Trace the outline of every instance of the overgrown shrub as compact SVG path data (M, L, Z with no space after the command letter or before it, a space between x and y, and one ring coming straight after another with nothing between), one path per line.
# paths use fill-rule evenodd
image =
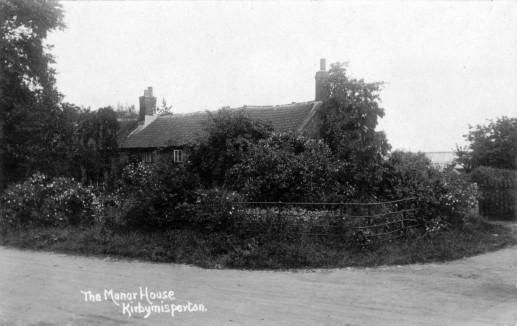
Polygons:
M183 165L169 162L162 162L150 165L145 163L130 164L124 169L116 191L108 198L104 207L108 212L115 206L118 210L120 215L107 222L118 227L136 229L141 228L152 230L174 227L183 222L191 204L195 203L197 198L197 190L200 186L198 176L187 171ZM99 216L110 219L110 215L101 212Z
M239 203L244 199L238 193L222 190L215 188L216 189L200 190L197 193L196 203L190 206L186 215L186 221L191 227L203 230L216 231L222 230L233 231L237 221L236 214Z
M201 181L205 187L222 186L225 180L225 176L228 170L234 165L241 161L242 155L247 153L250 144L255 143L259 140L268 137L272 131L272 127L268 124L250 117L243 111L236 111L223 108L216 113L208 113L208 117L205 136L188 145L187 152L189 170L201 176Z
M250 144L248 155L239 163L233 166L226 175L226 186L243 194L248 200L255 201L311 202L327 202L344 200L353 192L352 188L337 182L336 177L339 171L341 164L332 158L330 149L323 141L295 135L294 133L274 133L270 137L255 144Z
M86 187L70 178L50 178L43 174L39 173L38 172L22 183L12 185L5 191L0 200L2 208L1 215L1 223L4 228L38 226L56 226L79 225L88 225L93 223L93 204L96 198L92 188Z
M453 168L441 169L433 166L430 160L422 153L415 153L400 151L394 151L384 163L384 169L383 186L379 196L385 200L395 200L412 197L417 197L418 217L427 223L429 230L437 230L450 223L460 223L464 222L468 214L469 209L475 205L476 187L470 183L466 175L454 170Z
M441 171L440 177L441 177L435 189L439 204L436 210L437 213L446 217L448 222L460 224L464 224L467 220L469 211L478 203L476 198L478 193L477 186L468 180L468 176L455 170L451 166Z

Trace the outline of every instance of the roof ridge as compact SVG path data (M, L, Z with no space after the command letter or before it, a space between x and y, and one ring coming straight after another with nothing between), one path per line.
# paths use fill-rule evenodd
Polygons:
M247 108L271 108L289 106L304 104L309 104L319 102L317 101L306 101L304 102L296 102L287 104L273 105L245 105L238 107L223 107L213 110L203 110L191 112L179 113L174 113L170 115L166 115L160 116L158 117L172 117L180 115L182 116L186 116L198 114L203 114L207 112L216 112L221 109L226 108L224 109L235 110Z
M295 102L286 104L272 105L260 105L262 106L256 105L245 105L242 107L238 107L241 108L253 108L272 107L278 107L291 106L303 104L309 104L314 103L319 101L306 101L304 102Z
M158 118L170 118L180 116L190 116L198 114L203 114L207 112L205 111L194 111L194 112L176 113L165 115L158 116Z

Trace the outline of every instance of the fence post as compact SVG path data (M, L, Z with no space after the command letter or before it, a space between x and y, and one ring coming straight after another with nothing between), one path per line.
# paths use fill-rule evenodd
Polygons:
M509 205L510 200L509 195L510 195L509 186L509 179L506 179L502 182L504 182L503 190L502 192L504 200L503 209L505 214L509 213L510 209L509 211L510 203Z
M283 231L283 227L281 218L282 202L280 201L277 203L279 204L278 211L277 219L278 231L281 232Z
M403 232L405 237L407 236L407 229L405 227L404 221L406 217L406 212L403 212L402 215L401 225L402 229Z

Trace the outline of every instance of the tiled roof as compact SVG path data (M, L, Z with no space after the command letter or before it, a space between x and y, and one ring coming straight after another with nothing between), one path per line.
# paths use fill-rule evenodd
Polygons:
M208 112L195 112L197 113L167 115L158 117L147 126L141 124L126 137L119 137L119 147L123 149L126 148L153 148L169 146L180 146L205 134L205 129L208 116ZM250 117L271 124L276 132L284 132L292 130L297 131L301 131L305 125L313 117L319 106L320 102L305 102L276 106L246 106L231 110L241 110Z

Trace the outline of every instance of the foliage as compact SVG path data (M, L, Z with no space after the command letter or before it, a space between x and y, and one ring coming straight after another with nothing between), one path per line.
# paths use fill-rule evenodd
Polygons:
M214 188L215 189L201 190L197 191L197 198L195 204L191 205L187 217L188 225L192 228L208 231L233 230L236 225L236 212L238 207L238 203L244 199L236 192L230 192Z
M383 191L381 192L382 196L388 200L395 200L412 197L430 198L434 198L433 185L440 177L440 173L439 169L433 166L430 159L425 156L422 152L415 153L396 150L389 155L384 164Z
M269 138L261 140L256 144L250 144L248 154L228 171L226 178L226 186L244 194L249 201L319 202L344 200L343 196L349 196L353 190L340 185L334 180L340 167L332 158L330 150L323 141L295 135L294 133L273 133Z
M206 128L206 136L189 145L187 151L187 155L189 162L189 169L194 173L199 174L202 181L205 186L209 187L213 185L221 186L224 182L226 173L231 167L241 161L244 153L247 152L249 145L267 137L272 131L272 127L260 121L255 120L247 116L241 111L234 111L227 108L222 108L215 114L208 112L208 122Z
M162 105L156 109L156 114L159 115L171 115L173 114L172 110L172 106L168 105L167 106L167 101L164 99L162 99Z
M476 206L477 202L478 191L477 186L469 181L467 175L457 172L451 167L441 171L441 179L435 189L439 203L439 205L436 211L441 216L445 217L445 221L449 223L455 223L461 225L468 223L469 211Z
M55 87L54 70L50 67L54 59L49 52L50 46L43 43L49 31L64 28L61 6L55 1L23 1L1 0L0 5L0 58L1 66L0 91L0 188L4 188L7 183L23 179L36 169L52 174L67 167L62 167L66 159L70 138L69 129L62 126L65 120L58 104L60 97Z
M114 110L118 119L125 119L129 120L134 119L138 119L138 113L137 113L134 105L124 105L120 103L116 103L118 104Z
M38 172L22 183L14 184L7 188L0 200L3 208L1 219L1 223L4 228L39 226L50 226L89 225L93 223L93 205L96 200L96 197L91 188L85 187L70 178L50 178L43 174L39 173Z
M127 166L123 171L118 190L114 193L106 192L98 196L96 204L97 209L95 213L97 222L107 228L114 230L142 230L154 232L161 230L188 228L208 231L231 228L233 224L232 215L236 208L236 202L243 200L238 194L217 189L200 190L198 177L187 172L184 166L180 165L161 163L154 165L140 163Z
M359 80L347 76L346 64L342 63L331 64L327 82L329 98L323 103L320 111L321 123L319 130L319 135L329 146L332 151L345 165L341 172L341 182L349 182L356 186L362 199L366 199L373 191L370 187L379 177L378 167L390 148L384 133L375 130L378 123L378 118L384 117L384 110L379 106L380 98L379 93L383 83L365 83L363 79Z
M158 262L170 262L195 265L205 268L270 269L307 268L327 268L379 266L449 261L496 250L517 244L510 228L501 225L489 224L477 220L465 227L453 227L443 232L427 234L421 237L382 243L367 250L354 249L340 241L330 241L323 237L300 237L296 239L263 239L259 237L236 237L224 232L208 232L184 229L149 234L136 231L125 233L115 234L107 238L101 228L95 227L83 229L71 228L55 228L31 229L20 232L8 232L0 238L0 244L22 248L41 249L50 251L67 253L130 258Z
M137 228L141 227L150 230L154 229L174 227L183 222L189 204L196 202L197 196L196 191L200 185L197 176L188 172L183 165L172 164L171 162L162 162L154 164L141 163L128 165L123 171L116 194L122 211L125 225L130 228Z
M379 193L379 197L391 200L413 197L418 198L419 217L434 227L444 226L450 223L465 223L470 209L476 204L477 188L469 182L467 176L456 171L452 167L442 170L432 165L430 160L422 153L414 153L394 150L385 162L382 189Z
M517 118L509 118L505 116L497 118L496 122L489 120L488 125L477 125L475 128L469 125L469 133L463 137L470 143L468 147L463 147L457 146L456 152L457 158L457 163L464 165L468 173L469 172L479 166L487 166L495 168L517 170Z
M117 120L116 112L111 107L105 107L95 111L86 110L77 108L77 117L75 121L74 146L75 151L73 157L74 165L74 176L85 183L98 183L107 180L118 157L117 132L119 128L119 124Z

